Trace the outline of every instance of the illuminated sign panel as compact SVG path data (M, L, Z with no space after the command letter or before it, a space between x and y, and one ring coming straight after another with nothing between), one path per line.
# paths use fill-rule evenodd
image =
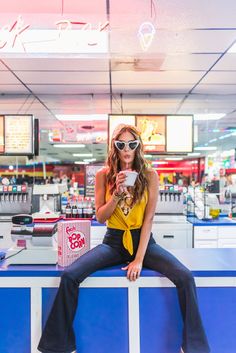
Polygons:
M4 153L5 148L4 147L4 116L0 116L0 152L1 154Z
M109 146L111 141L113 133L116 127L121 124L127 124L135 126L135 116L129 115L110 115L109 118Z
M116 126L122 123L126 124L133 125L139 129L144 146L144 151L159 154L188 153L193 151L193 115L127 115L109 115L109 141L111 141L112 134Z
M5 115L0 117L0 153L6 155L30 155L34 154L34 144L33 121L33 115Z
M108 30L109 23L108 21L92 24L88 22L84 22L66 19L60 20L54 23L54 29L31 29L29 24L25 23L20 15L16 20L4 25L0 29L0 52L5 53L44 53L48 54L53 53L81 53L108 53Z
M165 116L151 116L145 115L147 116L137 116L137 127L141 132L141 136L144 146L144 150L147 151L155 151L164 152L166 149L166 137Z
M184 153L188 152L192 152L193 148L193 117L191 116L167 116L167 140L166 151L171 153L175 152Z

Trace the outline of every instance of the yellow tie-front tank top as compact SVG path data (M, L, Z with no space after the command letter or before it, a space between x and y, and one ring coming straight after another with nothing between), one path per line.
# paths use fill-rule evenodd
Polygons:
M146 188L144 194L140 202L138 202L131 206L132 200L132 196L128 196L124 199L120 200L111 216L106 223L107 227L117 229L124 230L123 237L123 244L130 254L133 255L133 245L132 236L130 230L134 229L141 228L143 223L144 214L148 199L148 193ZM107 185L106 192L106 203L111 197L108 186Z

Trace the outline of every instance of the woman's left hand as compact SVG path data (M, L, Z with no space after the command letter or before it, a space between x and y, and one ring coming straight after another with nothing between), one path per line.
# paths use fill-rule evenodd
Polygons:
M137 260L134 260L131 262L126 266L121 269L123 270L127 270L127 277L130 281L134 281L139 278L141 270L142 270L142 262L141 262Z

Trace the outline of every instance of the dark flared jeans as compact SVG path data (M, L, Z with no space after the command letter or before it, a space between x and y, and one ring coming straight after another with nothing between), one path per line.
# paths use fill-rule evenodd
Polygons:
M70 353L76 349L75 338L73 328L73 322L77 307L79 286L82 281L92 273L105 267L129 262L134 259L138 247L140 236L140 229L132 230L132 234L134 249L134 254L132 257L123 246L122 241L122 237L123 231L108 228L102 244L101 244L89 251L81 257L63 272L59 288L52 308L45 326L39 343L38 350L45 353ZM183 338L182 347L185 353L206 353L210 352L209 346L207 340L202 323L198 307L196 289L194 279L191 273L182 263L166 250L159 246L151 235L142 266L159 272L164 275L176 285L178 293L178 297L183 320Z

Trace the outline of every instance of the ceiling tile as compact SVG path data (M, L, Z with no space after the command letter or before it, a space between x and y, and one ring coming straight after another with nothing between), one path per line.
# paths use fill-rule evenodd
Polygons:
M161 70L181 70L185 71L192 70L196 70L207 71L216 61L219 57L219 54L175 54L177 55L173 54L171 55L167 55L161 67Z
M44 85L45 84L40 85L34 84L36 85L31 85L29 84L28 86L32 91L35 94L68 94L66 95L75 94L102 94L109 93L110 91L109 85L75 85L77 84L71 85L50 84Z
M39 71L37 70L44 71L109 71L109 60L104 58L72 58L74 59L68 58L50 58L34 58L32 61L32 58L26 58L4 59L4 62L8 65L11 70L16 71ZM1 71L1 65L0 68Z
M193 93L197 93L204 94L202 93L209 94L221 94L225 95L230 94L235 94L236 92L236 84L201 84L197 85L195 89L194 87Z
M1 85L6 84L17 84L21 83L19 81L11 72L7 71L0 71L0 83Z
M94 15L101 14L106 14L106 1L104 0L89 1L79 0L65 0L63 6L64 13L68 13L77 14L77 18L80 14L81 18L86 14L96 14Z
M16 85L18 84L13 85L9 84L0 84L0 95L13 94L25 94L29 93L27 89L22 85ZM1 77L1 72L0 75Z
M143 85L137 84L118 84L114 85L113 83L112 89L113 93L122 94L135 94L133 93L140 94L174 94L179 93L179 94L183 93L187 94L191 89L192 88L192 84L180 84L177 86L174 84L145 84L147 85L141 84Z
M89 72L75 72L55 71L51 72L43 71L17 71L17 75L26 85L37 84L48 84L55 85L62 84L66 85L75 84L80 85L81 84L89 85L95 85L100 84L105 85L109 83L109 74L105 72L95 72L97 73ZM0 78L2 73L0 71Z
M10 0L8 1L2 1L1 4L1 13L14 13L18 14L31 13L61 13L62 7L62 1L60 0L46 1L45 0L41 1L34 1L22 0L18 1Z
M112 72L112 83L116 85L119 84L125 84L148 85L152 84L156 85L165 84L187 84L194 83L198 80L203 76L204 72L199 72L187 71L183 73L182 71L160 72L143 72L122 71L118 72Z
M236 54L232 53L230 54L225 54L217 63L214 67L213 70L225 70L229 71L234 70L236 71Z
M236 71L210 71L203 79L201 82L201 84L217 84L221 86L221 85L228 84L235 84L236 80Z

